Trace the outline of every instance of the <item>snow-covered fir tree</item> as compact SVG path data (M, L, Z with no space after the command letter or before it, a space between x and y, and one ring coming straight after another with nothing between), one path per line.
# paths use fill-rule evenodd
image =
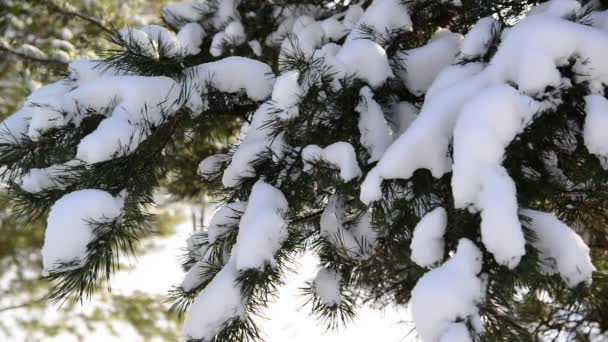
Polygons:
M608 202L608 18L605 1L427 0L320 1L204 0L169 3L162 9L166 27L153 25L121 29L110 38L119 46L104 59L73 61L66 79L34 91L22 109L4 121L0 161L18 215L48 218L43 252L44 274L55 285L52 300L86 297L109 278L121 253L128 252L147 230L154 191L169 184L181 196L191 196L204 182L206 191L224 201L207 226L189 239L185 279L171 294L175 309L186 311L184 337L193 341L254 341L264 336L253 320L276 295L290 260L310 250L321 260L316 278L304 286L305 298L321 321L333 328L352 317L362 301L410 305L418 336L425 342L486 341L527 341L555 335L577 340L605 338L608 327L608 277L606 273ZM238 141L212 156L196 147L224 134L241 123ZM193 173L198 163L198 180L181 176Z

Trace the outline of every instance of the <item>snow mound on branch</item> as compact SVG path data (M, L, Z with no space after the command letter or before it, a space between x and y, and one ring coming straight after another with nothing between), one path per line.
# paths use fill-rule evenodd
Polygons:
M453 62L459 50L462 39L462 35L453 33L446 29L442 29L435 33L429 42L425 45L413 49L400 51L397 55L397 58L402 60L406 70L401 70L397 72L398 76L403 80L408 90L414 94L419 96L426 92L426 91L440 71Z
M218 61L199 65L185 73L189 76L184 82L179 82L167 77L119 76L106 76L94 78L88 65L72 64L76 67L75 74L82 77L76 81L79 86L72 90L56 85L31 100L40 99L37 106L22 110L17 117L5 120L11 129L23 130L24 116L31 115L28 128L28 135L33 139L37 139L49 129L63 127L70 123L78 126L90 111L110 117L102 121L95 131L83 138L78 147L77 158L89 164L95 163L115 158L123 153L128 154L137 148L141 142L147 138L153 128L158 126L181 108L187 107L194 111L205 110L207 85L225 93L237 93L243 91L253 100L258 101L265 99L271 94L273 83L270 67L264 63L241 57L229 57ZM188 91L184 92L186 84Z
M584 127L584 139L585 145L590 152L598 157L604 168L608 170L608 137L605 132L608 132L608 100L602 96L598 95L590 95L585 97L586 103L585 112L586 110L586 117Z
M368 164L379 160L386 149L392 143L392 132L389 127L381 107L373 98L373 93L367 85L360 90L360 101L355 110L360 113L358 125L359 131L361 136L360 141L363 146L365 146L370 156Z
M213 180L217 177L219 172L225 163L230 162L230 156L226 154L215 154L217 155L212 155L206 158L200 162L198 167L197 172L203 179L209 180Z
M44 244L41 251L43 259L43 276L55 271L66 271L80 268L84 266L88 257L87 244L95 239L95 235L93 222L98 223L110 222L120 217L123 211L124 196L115 197L105 191L93 189L86 189L69 193L60 198L51 208L47 220L47 225Z
M447 227L447 213L444 208L438 207L425 214L416 226L413 235L411 245L411 259L417 264L422 267L432 267L441 262L444 256L444 241L443 237Z
M574 0L551 0L544 3L538 5L532 8L527 14L527 16L543 15L547 15L561 17L565 17L570 15L575 14L581 9L581 5L578 1Z
M207 34L203 28L196 22L192 22L185 25L178 31L177 35L177 39L182 47L183 51L186 55L196 55L201 51L200 47L203 41Z
M419 111L414 105L410 103L405 101L401 101L392 105L389 112L390 118L389 123L393 131L392 137L396 140L401 134L407 130L418 115Z
M362 37L362 33L358 29L365 27L371 28L375 33L380 35L387 39L395 32L400 30L405 31L412 31L412 22L407 7L402 1L396 0L374 0L361 16L356 26L346 40L356 40Z
M473 341L469 332L466 325L462 323L451 323L445 333L440 338L439 342L473 342Z
M341 303L340 292L340 285L341 275L333 269L320 268L318 271L313 281L314 289L315 293L324 305L331 307L335 307Z
M63 188L66 183L69 183L70 169L71 168L80 164L79 160L73 160L62 164L58 164L45 168L31 168L26 174L21 177L20 186L24 191L31 193L37 193L50 188Z
M463 40L460 52L464 57L473 57L485 55L494 37L500 32L500 24L492 17L486 17L481 19L468 31Z
M320 161L325 161L340 170L340 176L344 182L348 182L353 179L361 176L361 170L359 167L356 157L355 151L351 144L344 142L337 142L324 148L317 145L308 145L301 152L304 163L304 172L310 172L314 168L313 163Z
M207 231L208 233L208 240L211 245L213 243L226 232L238 226L241 218L247 207L248 202L232 202L218 208L214 213L208 225Z
M364 39L357 39L346 42L334 58L338 64L337 68L345 75L351 74L369 84L372 88L376 88L380 86L389 78L394 77L392 70L391 70L386 52L380 45L372 41Z
M499 263L506 265L510 268L514 268L525 253L525 240L518 217L518 209L515 184L501 165L507 146L531 121L535 112L531 99L518 93L514 88L506 85L488 87L473 98L463 107L454 131L454 159L452 183L455 208L470 208L474 210L481 210L481 233L484 244Z
M206 287L196 297L190 307L184 322L184 333L188 339L198 339L206 341L212 340L220 331L223 325L232 319L239 319L244 317L247 298L243 298L241 294L241 288L237 283L238 271L236 267L234 258L230 258L227 264L220 270Z
M467 319L479 334L483 329L477 306L482 302L485 290L482 279L478 276L482 266L482 255L478 248L468 239L461 239L454 255L441 266L430 271L420 278L412 291L412 297L410 303L413 317L420 339L426 342L453 341L451 338L456 336L463 337L462 327L458 327L458 320Z
M234 154L230 163L223 173L222 182L225 187L236 187L240 185L245 177L255 177L255 170L252 164L261 154L269 150L273 151L276 155L281 156L283 152L283 144L282 137L277 137L273 138L271 128L266 124L273 119L273 109L270 102L266 102L259 107L254 114L250 125L247 132Z
M264 100L270 96L272 92L274 83L272 69L266 64L252 59L236 56L232 56L213 62L207 63L194 67L198 75L198 82L201 84L209 83L212 87L222 92L232 93L236 93L244 90L249 98L255 101L260 101Z
M320 235L328 241L342 253L348 257L357 260L365 260L372 256L376 243L377 233L373 230L371 222L371 211L366 212L357 222L355 226L348 230L344 227L345 217L345 209L343 201L336 195L329 196L327 205L320 217Z
M288 120L298 116L299 112L298 104L299 104L301 98L304 94L302 87L298 84L298 79L300 75L298 71L289 71L277 77L272 94L272 100L274 104L280 111L277 115L283 120Z
M548 274L552 274L559 273L564 281L569 287L573 287L582 282L590 284L592 279L592 273L596 270L591 261L590 254L590 250L581 237L569 227L563 223L552 214L532 210L524 209L519 212L524 216L531 219L530 223L526 225L537 235L537 239L531 243L540 251L541 265L543 271Z
M284 217L287 213L288 203L281 191L259 179L252 188L246 210L240 221L237 239L232 251L237 270L256 269L263 269L265 265L274 265L274 256L288 236L287 223Z

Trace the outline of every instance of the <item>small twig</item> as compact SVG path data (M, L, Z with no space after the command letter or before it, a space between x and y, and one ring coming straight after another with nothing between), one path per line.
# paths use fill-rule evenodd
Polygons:
M7 47L5 46L0 45L0 50L18 57L24 59L34 62L39 63L50 63L59 64L63 66L67 65L69 63L66 63L60 60L52 58L43 58L29 55Z
M111 29L105 26L102 21L96 18L92 17L86 15L71 9L61 7L52 1L50 1L45 5L51 10L67 16L71 16L79 18L92 24L96 26L102 30L110 34L115 33Z

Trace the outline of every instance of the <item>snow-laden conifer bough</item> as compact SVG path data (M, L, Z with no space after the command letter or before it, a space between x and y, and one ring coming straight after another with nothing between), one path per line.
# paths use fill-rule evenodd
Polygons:
M43 255L45 273L56 285L51 297L57 300L91 294L117 265L119 252L128 252L147 230L154 191L169 177L172 154L234 119L243 123L237 142L217 155L196 156L200 180L225 198L206 228L189 238L185 280L172 293L174 308L187 311L184 334L192 341L230 341L261 338L254 318L272 300L290 261L308 247L320 258L319 273L303 289L316 315L333 327L355 315L359 297L410 305L417 333L424 342L449 342L485 339L530 340L541 325L511 319L525 295L554 296L556 274L561 291L587 291L576 299L578 317L585 317L598 297L591 282L595 270L588 245L594 229L604 235L608 209L608 15L597 1L551 0L535 7L511 4L498 14L480 5L474 23L458 14L468 10L461 1L328 1L326 5L282 5L270 1L202 0L170 3L163 7L163 20L176 31L156 25L119 30L113 40L124 49L102 61L72 61L67 79L42 87L29 96L22 108L3 122L0 163L18 214L48 215ZM547 305L568 307L555 295ZM603 327L589 325L589 334ZM447 19L434 16L439 10Z

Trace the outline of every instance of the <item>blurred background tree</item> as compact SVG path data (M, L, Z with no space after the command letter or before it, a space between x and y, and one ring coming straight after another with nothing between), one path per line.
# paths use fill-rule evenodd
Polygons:
M44 223L40 221L25 224L12 216L8 200L2 199L0 203L0 340L13 341L18 336L26 341L40 341L67 333L83 341L86 333L101 328L115 334L118 324L127 324L146 341L156 337L163 341L176 339L179 333L177 317L169 313L160 296L138 291L128 295L101 291L83 307L80 303L64 302L60 310L50 306L44 299L50 291L49 282L40 278L42 264L40 251L44 238ZM0 0L0 118L4 118L12 113L35 88L64 77L69 61L81 58L93 59L110 46L107 37L112 28L158 22L157 14L162 0L83 0L64 1L50 0ZM154 250L160 238L173 234L177 217L166 213L161 215L155 226L155 238L150 239L139 246L137 253L143 255Z

